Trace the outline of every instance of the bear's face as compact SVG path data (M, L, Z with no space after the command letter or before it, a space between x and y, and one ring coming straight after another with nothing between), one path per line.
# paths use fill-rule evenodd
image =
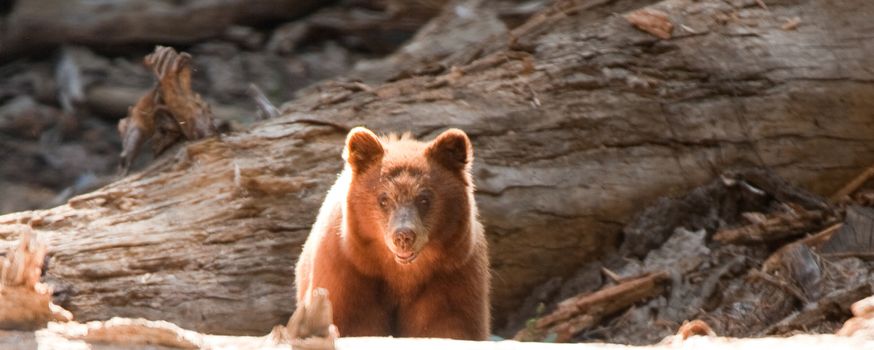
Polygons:
M459 235L469 231L471 194L469 169L472 159L472 149L469 139L462 131L455 129L448 130L428 144L406 138L381 140L369 130L362 128L355 128L348 135L345 156L352 172L352 179L347 199L347 215L352 218L356 228L355 233L369 242L383 242L386 250L397 263L404 265L413 263L421 255L437 256L456 240L465 239Z

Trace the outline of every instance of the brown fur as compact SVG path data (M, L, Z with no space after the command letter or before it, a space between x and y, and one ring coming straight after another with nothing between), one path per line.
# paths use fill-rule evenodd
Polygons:
M344 155L347 165L325 200L296 267L297 303L303 306L314 288L326 288L333 306L334 320L342 336L374 336L433 337L479 340L488 338L490 321L489 300L490 276L486 241L482 227L478 221L471 177L472 149L466 135L458 129L448 130L429 143L416 142L409 135L393 136L380 140L368 130L356 127L349 134ZM412 254L412 262L405 261Z

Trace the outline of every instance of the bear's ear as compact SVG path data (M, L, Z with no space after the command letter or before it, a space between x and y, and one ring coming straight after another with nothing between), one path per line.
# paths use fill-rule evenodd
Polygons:
M453 128L445 131L431 142L426 151L426 156L436 161L451 170L456 171L466 170L474 158L471 143L468 137L462 130Z
M359 173L365 171L368 167L381 161L385 151L377 136L371 131L363 127L355 127L348 134L346 140L346 146L344 152L344 158L348 162L355 173Z

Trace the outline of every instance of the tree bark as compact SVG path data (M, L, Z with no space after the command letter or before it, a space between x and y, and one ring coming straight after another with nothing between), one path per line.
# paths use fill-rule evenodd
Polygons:
M342 166L340 156L344 135L333 128L299 121L318 120L350 126L365 125L380 132L409 130L427 140L449 125L466 130L474 142L477 199L490 242L496 323L513 310L534 286L554 276L567 275L586 262L615 250L622 239L620 230L633 214L658 197L674 194L703 183L729 167L762 166L819 194L830 194L872 162L874 90L874 47L868 29L874 4L865 0L830 2L797 0L769 3L766 10L753 1L667 0L652 7L666 13L675 26L670 40L662 40L638 30L619 15L591 21L588 14L617 6L614 2L580 0L562 11L551 11L516 30L506 48L484 49L438 76L416 76L364 90L328 86L284 105L283 117L258 124L249 131L185 144L142 171L53 209L0 216L0 238L17 239L4 225L28 222L51 247L47 278L56 288L56 302L84 320L124 316L167 320L198 331L233 334L262 334L288 319L294 308L292 268L324 195ZM794 30L782 29L787 18L802 19Z

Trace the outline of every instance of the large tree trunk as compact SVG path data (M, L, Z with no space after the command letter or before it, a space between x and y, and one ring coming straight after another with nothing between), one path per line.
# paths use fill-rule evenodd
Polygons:
M830 193L874 160L874 125L871 121L874 99L874 47L869 29L874 3L864 0L829 2L804 0L769 2L766 10L753 1L669 0L654 6L670 15L674 38L665 41L633 28L621 15L593 21L587 13L634 2L577 1L535 19L513 32L509 50L490 45L439 76L417 76L367 89L328 86L285 105L283 117L254 126L250 131L186 144L146 169L54 209L0 216L0 238L16 239L4 225L28 222L51 247L47 279L56 286L56 301L83 320L130 316L167 320L199 331L236 334L265 332L286 320L294 308L292 267L326 191L340 169L343 133L333 128L295 120L323 120L350 126L362 124L381 132L412 130L415 135L428 139L449 125L467 130L474 144L477 198L488 233L494 276L493 301L497 321L517 306L533 286L616 249L622 238L620 229L630 216L653 199L699 185L727 168L752 165L771 168L780 175L820 193ZM781 28L793 16L802 20L795 30Z

